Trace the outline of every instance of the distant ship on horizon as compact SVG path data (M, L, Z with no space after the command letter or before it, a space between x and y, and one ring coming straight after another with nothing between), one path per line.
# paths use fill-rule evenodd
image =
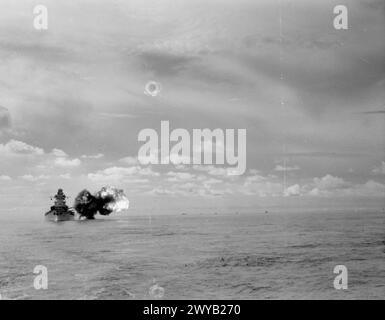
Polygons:
M53 206L52 206L50 211L45 214L45 219L49 221L59 222L60 221L67 221L74 220L75 218L75 212L66 205L66 201L65 201L67 197L64 193L62 189L59 189L57 193L54 197L55 201Z

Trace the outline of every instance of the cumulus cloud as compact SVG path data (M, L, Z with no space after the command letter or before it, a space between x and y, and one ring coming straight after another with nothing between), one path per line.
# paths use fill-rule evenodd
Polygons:
M376 197L380 196L384 189L384 185L378 182L373 181L369 181L365 183L352 183L340 177L327 174L321 177L315 177L303 183L295 183L285 188L282 178L272 174L264 175L259 170L253 170L252 174L233 180L210 174L213 168L204 168L200 167L188 170L184 167L182 171L169 171L164 173L156 172L151 167L132 166L128 167L111 167L92 173L88 173L88 178L95 182L112 183L110 182L129 183L136 183L140 184L143 192L154 195L175 196L191 196L214 197L230 195L244 195L254 197L286 197L299 196L318 197L321 199L324 197L340 197L359 196Z
M77 167L81 165L81 160L76 158L74 159L68 159L64 157L59 157L54 160L54 164L57 166L64 167Z
M48 158L50 158L50 156L54 156L52 161L54 165L54 166L71 168L72 167L77 167L81 165L81 160L77 158L72 159L70 158L69 157L67 153L60 149L55 148L48 154Z
M0 144L0 154L4 156L19 156L30 155L34 156L37 155L37 156L44 155L44 150L40 148L32 146L28 144L21 141L15 140L10 140L10 141L4 144Z
M196 197L196 196L203 197L214 197L223 196L227 194L231 194L234 192L230 189L226 188L216 188L213 186L220 182L208 180L203 182L186 182L178 181L178 183L167 186L159 186L152 189L148 194L165 195L175 196Z
M349 186L349 183L345 181L342 178L333 176L329 174L327 174L327 175L321 178L314 178L314 185L317 189L324 190L329 190L340 189Z
M63 150L55 148L49 153L46 153L43 149L39 147L33 146L24 142L16 140L11 140L4 144L0 144L0 155L7 157L17 157L21 158L26 157L34 157L42 161L50 161L51 158L55 166L72 167L79 166L82 162L78 159L69 159L67 154ZM46 166L42 164L39 165L43 167L41 168L46 168Z
M263 197L270 196L279 196L283 194L283 186L281 181L275 176L271 175L267 176L263 176L258 174L253 174L255 175L248 176L245 180L243 184L243 188L241 190L244 194L249 195L255 195Z
M204 184L207 185L214 184L218 184L223 183L223 180L222 180L211 178L204 180Z
M329 174L321 178L314 178L312 182L303 185L295 188L298 194L311 196L332 197L383 197L385 193L385 185L381 183L371 180L364 183L353 183L345 180L339 177L336 177Z
M47 175L40 175L36 176L29 174L25 175L24 175L20 177L22 179L27 181L32 182L43 180L47 180L51 177Z
M242 188L235 189L247 195L255 195L263 197L270 196L274 197L279 196L283 196L287 197L294 196L331 197L355 197L359 196L366 197L379 197L384 196L385 188L384 184L371 180L364 183L354 183L347 181L342 178L328 174L322 177L315 177L309 182L301 184L298 183L291 185L285 189L282 180L273 175L261 176L263 175L251 175L245 178Z
M370 180L365 183L355 184L350 184L349 187L340 188L322 189L315 187L310 190L306 194L311 196L336 197L384 197L385 193L385 185L381 183L371 180ZM306 185L304 189L306 189Z
M211 165L195 165L194 164L193 169L197 171L205 172L210 175L214 176L218 176L232 178L236 178L237 176L238 175L233 175L233 173L235 169L233 168L218 167Z
M381 183L371 180L369 180L369 181L363 184L359 184L355 186L350 191L349 189L348 195L354 196L365 197L365 196L372 197L384 197L385 195L385 184Z
M157 187L148 192L150 194L163 196L167 195L168 196L172 195L172 196L177 194L177 191L171 190L167 188Z
M0 181L10 181L13 179L7 175L0 175Z
M250 184L264 182L268 179L267 178L259 174L255 174L248 176L245 180L245 181L244 185L247 186L252 185Z
M317 196L339 196L349 188L353 186L353 183L348 182L341 178L328 174L320 178L316 177L312 179L312 181L303 185L298 192L304 195Z
M63 150L57 149L56 148L52 150L51 154L56 157L66 157L68 156Z
M74 158L73 159L64 151L58 148L54 148L47 153L43 148L32 145L22 141L12 139L7 142L0 145L0 158L3 169L13 174L18 175L21 179L14 181L19 184L22 181L33 182L45 180L50 176L58 177L62 174L64 179L67 172L61 172L61 169L69 170L80 166L81 162L80 159Z
M144 168L139 166L123 167L115 167L117 166L98 171L95 173L90 173L87 175L90 180L98 182L107 181L105 182L112 181L117 181L132 182L130 183L136 182L140 183L149 181L148 179L142 177L150 177L159 176L159 173L155 172L149 167Z
M300 195L300 189L301 189L299 185L298 184L294 184L296 185L293 185L287 188L286 189L284 193L285 196L296 196Z

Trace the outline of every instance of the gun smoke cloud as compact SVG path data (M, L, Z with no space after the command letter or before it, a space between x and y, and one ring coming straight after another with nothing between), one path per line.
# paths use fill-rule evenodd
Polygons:
M102 215L108 215L114 212L119 212L125 210L129 208L129 201L123 191L123 190L108 186L104 187L93 195L87 190L81 191L75 199L74 204L74 208L80 216L89 219L94 219L95 215L98 213Z

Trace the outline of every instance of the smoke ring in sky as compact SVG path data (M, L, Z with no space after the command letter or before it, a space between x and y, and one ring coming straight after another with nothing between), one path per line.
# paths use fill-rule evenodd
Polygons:
M150 81L146 84L144 93L151 96L155 97L156 96L160 93L161 89L161 84L155 81Z

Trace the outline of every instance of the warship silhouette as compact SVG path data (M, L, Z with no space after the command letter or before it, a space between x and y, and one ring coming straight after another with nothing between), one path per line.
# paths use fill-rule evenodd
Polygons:
M57 193L54 197L55 201L53 206L52 206L50 211L45 214L46 221L47 220L56 222L61 221L67 221L74 220L75 216L75 212L66 205L66 201L65 201L67 197L64 193L62 189L59 189Z

